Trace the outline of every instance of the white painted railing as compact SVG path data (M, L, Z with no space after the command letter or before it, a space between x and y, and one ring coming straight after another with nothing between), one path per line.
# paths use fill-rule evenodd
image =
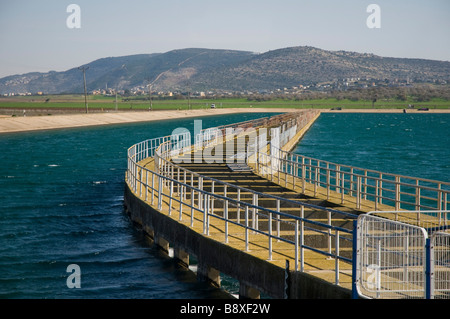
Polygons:
M148 140L134 145L128 149L128 167L126 179L130 188L135 194L161 210L164 202L169 215L178 214L179 221L187 214L192 228L197 221L203 224L203 233L208 236L210 231L211 219L221 220L225 222L224 242L228 242L229 235L228 231L230 224L243 228L245 244L245 250L248 251L251 244L249 237L253 234L259 234L267 237L268 243L268 259L272 260L273 253L272 244L274 240L291 244L294 250L295 270L304 271L305 260L304 255L305 250L310 250L335 259L335 284L339 284L340 269L339 261L351 263L348 253L340 249L345 241L349 242L353 240L352 220L357 217L352 214L267 194L262 193L201 175L183 168L170 161L172 154L180 154L191 149L178 141L185 140L187 136L178 135ZM326 238L327 247L314 247L305 244L305 232L313 232ZM318 222L304 217L305 209L320 211L328 215L328 222ZM343 219L349 219L350 229L332 225L332 215L339 215ZM138 162L149 157L153 157L155 162L155 169L151 170ZM273 209L265 207L258 204L262 199L273 201ZM299 211L298 216L281 212L285 206ZM202 139L203 143L215 139L214 136L210 139Z
M302 190L304 193L309 183L312 187L315 196L320 188L324 188L328 200L332 191L338 193L342 204L350 203L348 196L354 199L356 209L361 209L363 199L366 205L372 205L371 210L384 210L382 205L390 206L396 210L450 210L450 183L439 181L394 174L333 163L272 148L270 152L259 152L257 170L272 181L282 182L284 186ZM287 175L280 177L280 173Z
M249 251L249 238L251 234L258 234L268 237L268 260L273 258L272 242L276 240L291 244L294 250L295 270L304 271L304 251L310 250L335 259L335 284L339 284L339 261L351 263L353 259L345 255L341 249L343 242L350 241L354 244L355 237L353 229L332 226L331 215L339 215L343 219L353 220L356 215L258 192L195 173L173 163L171 158L194 150L223 143L218 129L210 129L191 147L189 134L180 134L148 140L134 145L128 149L128 166L126 178L128 186L134 193L159 209L168 206L168 215L178 214L178 219L189 218L191 227L196 223L202 223L204 234L208 236L212 218L225 222L224 242L228 242L230 225L242 227L245 241L245 249ZM247 161L252 155L254 170L283 186L306 191L306 182L313 186L314 193L319 191L319 187L324 188L328 197L332 191L340 194L342 203L346 203L348 195L356 199L356 208L361 207L363 200L372 201L375 209L390 203L397 209L409 204L418 210L448 208L449 183L435 181L390 174L322 161L283 151L273 145L263 148L254 144L261 143L258 139L249 139L245 148ZM326 237L327 244L325 248L305 245L305 232L314 232ZM304 217L305 208L327 213L328 222L318 222ZM153 156L155 163L155 169L151 170L139 162ZM284 207L293 207L299 212L298 216L281 212ZM271 200L275 203L272 209L258 205L263 200ZM438 215L446 223L449 214ZM258 127L253 123L245 123L247 127ZM267 125L267 120L261 120L262 124Z
M426 299L450 299L450 240L450 223L444 223L440 216L449 214L449 211L390 211L364 213L358 217L355 274L356 289L359 295L366 298L389 299L421 298ZM393 221L393 215L399 217Z

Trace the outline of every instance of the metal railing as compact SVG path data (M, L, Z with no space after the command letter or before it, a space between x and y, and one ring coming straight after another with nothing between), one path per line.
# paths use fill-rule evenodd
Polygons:
M428 298L441 299L450 299L450 233L438 231L432 234L430 241L430 282L429 292Z
M246 252L251 245L250 236L257 234L267 237L268 248L267 252L269 261L273 256L273 241L285 242L292 245L294 251L295 271L304 271L305 260L304 255L306 249L335 259L334 271L335 277L334 283L338 285L340 272L339 261L348 263L352 262L348 252L341 249L343 243L348 242L350 246L353 240L352 221L350 229L333 225L331 215L339 215L343 219L353 220L356 215L255 191L201 175L174 164L169 160L174 153L178 155L193 150L185 144L178 141L187 140L188 136L184 136L170 136L144 141L134 145L128 149L128 167L126 179L129 186L135 194L154 205L161 211L165 206L169 215L177 214L181 222L186 214L192 228L196 222L202 223L204 235L209 235L213 219L224 223L224 241L228 243L229 235L229 227L234 226L241 228ZM312 232L325 238L326 247L313 246L305 244L305 235ZM323 212L328 216L327 223L318 222L304 217L305 210L313 210ZM138 162L153 156L155 169L151 170ZM273 208L264 207L258 204L261 200L272 201ZM299 216L282 212L283 208L297 211Z
M385 173L378 171L333 163L283 151L272 146L270 151L258 152L258 160L257 167L258 171L267 176L272 181L283 182L285 187L300 188L304 193L308 185L312 185L315 196L321 187L329 200L331 192L337 193L340 198L341 204L350 203L350 197L355 203L355 208L360 209L364 200L366 205L372 205L371 210L384 210L387 205L396 210L450 210L450 183L414 177ZM282 178L279 173L287 175Z
M407 214L409 218L404 219L404 211L383 212L383 214L395 214L388 219L369 214L362 218L382 220L382 226L369 226L365 234L356 232L352 227L338 227L332 224L332 215L340 216L350 224L358 216L336 210L259 192L201 175L173 163L173 157L189 154L193 151L224 142L220 131L237 125L203 130L201 136L195 139L195 144L191 146L191 136L187 133L152 139L134 145L128 149L127 184L136 195L170 215L176 214L181 222L188 218L190 227L200 222L204 234L208 237L214 220L224 225L224 241L229 242L231 226L240 228L246 251L251 250L251 236L258 234L267 237L267 255L270 261L274 256L273 241L284 242L293 246L296 271L304 271L305 251L311 251L334 259L335 284L339 285L340 262L353 263L354 277L359 276L359 291L362 296L373 298L385 297L390 298L408 297L419 298L449 298L449 235L445 232L449 214L437 208L448 207L448 183L389 174L326 162L286 152L273 145L261 147L259 138L246 140L246 162L253 161L253 169L271 180L287 187L306 189L306 183L313 184L314 193L321 187L325 189L329 197L331 190L341 195L342 204L348 199L343 195L356 197L356 208L360 207L363 200L373 201L375 209L391 201L394 207L401 208L406 204L419 209ZM312 233L322 236L327 244L314 246L305 242L305 236ZM326 214L327 223L305 217L305 210L312 210ZM154 169L146 168L143 160L152 157L154 161ZM349 242L353 250L351 258L342 246ZM359 247L367 247L366 251L356 257L356 240ZM244 126L258 129L254 121ZM425 245L434 249L417 249ZM272 204L262 206L261 201ZM268 120L260 120L265 126ZM297 214L286 213L287 209ZM423 211L427 208L433 211Z
M409 298L431 298L450 299L450 233L444 231L450 229L450 225L441 221L434 215L436 211L427 212L411 211L394 212L372 212L358 216L356 258L356 286L359 295L366 298L386 298L390 299ZM392 220L392 213L400 216L399 220ZM443 211L438 213L448 214L450 211ZM416 216L423 215L419 222Z

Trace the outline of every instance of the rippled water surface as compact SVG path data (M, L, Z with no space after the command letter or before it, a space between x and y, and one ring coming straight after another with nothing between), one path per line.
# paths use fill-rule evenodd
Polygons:
M450 149L449 145L450 123L450 114L402 114L388 113L382 114L338 113L323 113L307 133L294 151L299 154L336 163L376 170L384 172L436 180L450 182Z
M133 144L149 138L170 135L176 127L186 127L193 133L194 118L137 124L0 135L0 298L222 298L227 296L224 292L196 281L193 273L178 267L172 260L144 242L142 235L130 222L123 209L124 174L126 167L126 150ZM322 114L295 151L305 155L334 162L402 174L449 181L449 154L448 139L450 116L446 114ZM241 114L203 118L203 128L261 117L270 114ZM65 270L69 264L78 264L81 270L81 289L68 289L66 282L69 275ZM223 286L232 292L238 289L235 283L224 278Z
M194 118L141 124L132 124L4 135L0 137L0 298L220 298L228 296L221 291L196 281L193 273L179 268L173 261L145 243L140 232L133 227L123 209L124 174L126 167L126 150L133 144L149 138L170 135L175 128L184 127L194 133ZM216 116L203 118L203 128L266 116L270 114L238 114L227 116ZM77 264L81 270L81 289L68 289L66 281L70 274L66 270L69 264Z

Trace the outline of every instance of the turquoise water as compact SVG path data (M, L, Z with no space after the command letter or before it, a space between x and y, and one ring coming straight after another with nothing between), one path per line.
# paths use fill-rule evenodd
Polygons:
M307 133L294 151L295 153L340 164L348 165L390 173L441 181L450 182L450 149L449 144L450 122L450 114L419 114L401 113L397 114L389 113L381 114L337 113L323 113Z
M141 232L134 227L123 210L124 177L126 166L126 151L131 145L149 138L170 135L175 128L182 126L194 132L194 119L185 119L139 124L132 124L26 133L1 135L0 140L0 298L222 298L227 296L222 291L212 288L205 283L197 282L193 273L182 269L156 249L145 244ZM203 118L203 128L242 121L269 115L261 114L244 114ZM71 272L65 271L70 264L77 264L81 271L80 279L81 287L69 289L66 282Z
M146 245L140 231L133 226L123 210L124 175L126 167L126 150L133 144L147 139L171 134L174 128L185 127L194 132L194 119L134 124L15 134L0 135L0 276L0 298L222 298L226 296L223 292L197 281L192 273L181 268L154 248ZM449 181L449 157L448 138L450 115L420 114L322 114L301 142L296 151L306 155L334 162L395 173ZM247 120L269 114L240 114L204 118L203 128ZM81 270L81 289L68 289L66 282L70 274L65 271L69 264L78 264ZM222 284L233 293L237 289L236 284L225 279Z

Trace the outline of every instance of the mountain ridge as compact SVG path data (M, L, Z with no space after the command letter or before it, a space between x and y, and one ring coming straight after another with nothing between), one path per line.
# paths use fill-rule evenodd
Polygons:
M347 51L330 51L308 46L297 46L256 53L247 51L220 49L190 48L173 50L162 53L140 54L116 57L108 57L97 59L82 66L90 67L86 72L88 91L107 88L121 90L139 87L147 91L150 84L153 91L215 91L272 90L301 85L314 85L318 83L338 81L347 78L356 78L379 79L393 82L397 81L421 83L437 81L448 83L450 79L450 62L424 59L383 57L369 53L362 53ZM83 93L83 79L81 70L75 67L65 71L33 72L0 78L0 94L27 92L43 92L47 94L72 93Z

